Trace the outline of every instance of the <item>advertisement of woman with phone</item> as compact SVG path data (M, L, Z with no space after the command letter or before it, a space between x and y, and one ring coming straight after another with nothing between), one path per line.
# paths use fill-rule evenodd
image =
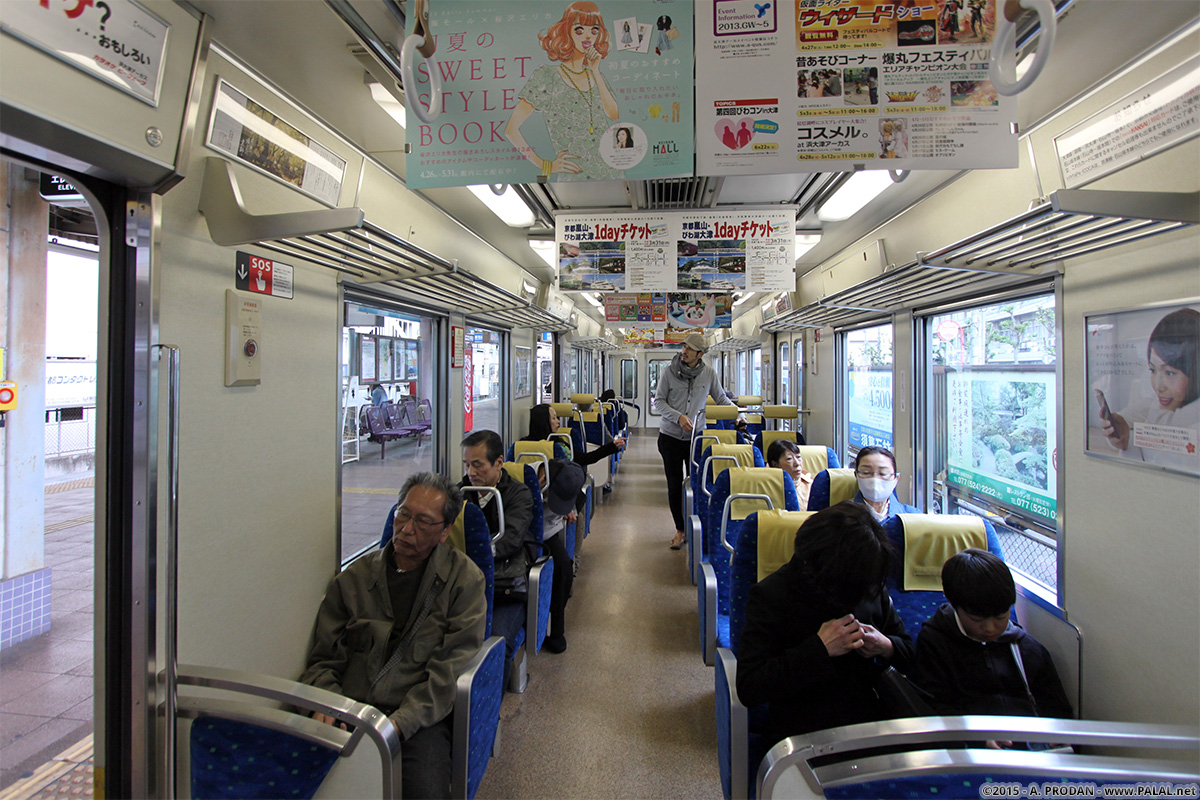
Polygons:
M1087 453L1095 455L1121 458L1200 476L1200 301L1169 303L1141 309L1087 315L1087 375L1089 388Z

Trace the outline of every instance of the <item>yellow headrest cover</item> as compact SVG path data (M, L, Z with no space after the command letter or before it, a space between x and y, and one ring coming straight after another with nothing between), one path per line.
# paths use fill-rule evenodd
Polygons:
M574 407L572 403L565 403L557 402L555 403L550 403L551 408L554 410L556 415L563 419L570 419L574 413Z
M731 420L737 418L739 412L737 407L732 405L711 405L705 407L706 420L710 422L722 420Z
M763 424L763 417L761 414L753 413L748 413L744 416L748 424Z
M514 460L518 462L523 462L522 456L528 454L541 454L552 461L555 457L554 450L554 442L549 440L542 441L518 441L514 443ZM536 458L529 458L526 462L532 464L536 467L540 460Z
M737 467L754 467L753 445L725 444L717 444L709 448L709 456L734 456L737 460ZM716 478L726 469L730 468L730 462L724 459L712 462L712 479L715 483Z
M763 430L762 433L762 446L764 458L771 445L778 440L785 440L796 441L796 431Z
M817 512L768 510L758 512L758 533L757 578L760 581L793 558L797 531L807 518Z
M764 415L769 419L795 419L798 415L798 407L787 405L764 405L763 408Z
M730 429L704 429L702 433L696 438L705 437L710 437L708 441L714 436L719 444L733 445L737 443L737 431Z
M777 509L785 508L784 485L783 470L776 468L752 468L734 469L730 475L730 496L737 494L764 494L771 498L772 506ZM731 519L742 520L756 511L763 510L766 506L762 500L737 500L731 504L730 513Z
M799 448L805 471L814 476L819 472L828 468L828 456L827 447L820 445L800 445Z
M976 517L952 515L918 514L901 514L905 540L903 587L905 591L942 591L941 574L942 567L950 557L968 548L987 549L987 539L983 519Z
M830 505L853 499L858 490L858 484L853 469L847 468L835 468L827 470L830 482Z
M600 412L595 410L580 410L581 419L585 422L597 422L600 418Z
M532 469L537 469L532 465L514 462L504 462L504 468L513 479L521 483L525 483L525 470L527 466Z
M464 506L455 520L450 529L447 540L451 545L460 551L465 552L465 509L468 504L464 503Z
M594 393L576 393L570 395L570 402L581 408L580 409L590 407L595 401L595 397Z
M737 399L738 406L757 406L762 404L762 397L757 395L739 395Z

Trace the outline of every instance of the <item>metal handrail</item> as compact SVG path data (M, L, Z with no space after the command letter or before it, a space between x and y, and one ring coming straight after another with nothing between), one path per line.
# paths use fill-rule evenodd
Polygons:
M735 551L733 546L729 544L726 534L727 526L730 517L731 505L735 500L761 500L766 502L769 510L774 510L773 500L769 495L758 493L739 493L734 494L727 498L724 506L721 526L720 531L720 541L727 551L732 555Z
M701 474L700 486L702 491L711 500L712 494L708 489L705 478L708 473L709 465L715 460L728 460L733 461L736 466L740 463L735 456L729 455L717 455L713 456L709 456L704 462ZM714 484L717 477L714 475Z
M463 492L485 493L494 495L494 500L497 504L498 522L498 532L490 538L493 545L500 539L504 532L505 528L505 523L503 503L499 490L495 487L483 486L468 486L460 487Z

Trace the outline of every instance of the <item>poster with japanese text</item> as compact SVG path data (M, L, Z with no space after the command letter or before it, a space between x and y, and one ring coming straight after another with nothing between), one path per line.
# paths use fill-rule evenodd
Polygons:
M795 208L780 207L768 209L746 209L735 211L688 211L641 214L560 214L556 216L556 236L559 264L559 289L566 291L628 292L696 291L721 293L795 290Z
M480 0L443 0L431 5L430 27L438 45L433 61L442 80L442 112L430 125L408 116L407 182L411 189L489 183L533 183L541 176L550 181L640 179L693 173L693 0L601 0L595 3L564 0L510 0L502 4ZM431 90L430 65L423 61L417 67L415 98L427 107Z
M696 129L697 173L709 175L788 173L854 169L855 164L877 169L944 169L1005 168L1017 166L1017 137L1011 130L1016 118L1016 99L999 95L988 80L988 64L995 32L996 0L788 0L766 4L755 0L713 0L697 4Z
M607 325L618 327L634 325L641 329L665 330L669 327L677 329L715 329L732 327L733 296L727 294L707 293L659 293L655 294L616 294L604 296L605 321Z

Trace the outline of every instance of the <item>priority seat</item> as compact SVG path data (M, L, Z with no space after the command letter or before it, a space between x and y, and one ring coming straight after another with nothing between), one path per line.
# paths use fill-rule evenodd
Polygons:
M929 618L946 599L942 591L941 570L946 560L965 549L973 547L987 550L1003 560L1002 548L994 528L986 519L969 515L899 514L884 521L883 526L896 555L895 565L886 582L893 605L913 640L917 639L923 622Z
M724 798L746 798L752 796L754 775L752 767L760 762L770 744L762 741L761 731L766 719L766 704L748 708L741 703L736 690L737 655L740 651L740 637L745 621L745 609L750 587L791 559L794 552L796 532L813 512L773 510L752 513L744 521L731 559L729 581L729 646L716 648L715 694L719 768Z
M700 619L701 650L706 665L713 665L717 647L729 647L729 585L730 555L735 552L744 520L765 503L767 509L799 511L798 498L790 475L778 468L761 467L757 468L734 468L723 471L718 477L710 506L709 544L710 550L709 562L701 565L702 581L698 589L698 611Z

